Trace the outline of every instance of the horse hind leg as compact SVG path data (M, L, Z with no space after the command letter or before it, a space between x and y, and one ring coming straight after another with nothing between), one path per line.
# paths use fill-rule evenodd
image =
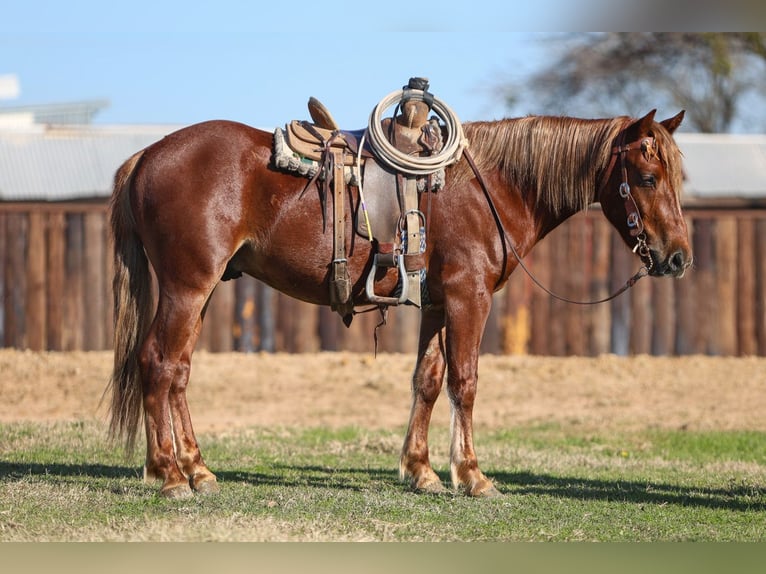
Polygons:
M207 297L198 293L183 293L166 287L159 301L156 315L142 348L140 358L142 373L147 449L144 479L148 483L162 480L161 495L173 498L191 496L190 482L199 490L214 491L215 477L204 465L191 426L191 420L186 403L185 392L189 377L192 353L201 325L201 312Z
M432 412L441 390L445 371L445 364L443 340L443 315L436 311L424 311L422 317L417 361L412 381L412 404L407 433L403 445L400 460L400 479L407 481L416 492L437 493L445 491L443 484L431 466L428 445L428 433Z
M192 489L201 494L213 494L219 492L216 476L209 470L202 457L194 432L186 396L186 391L190 373L189 369L194 346L201 330L204 310L196 323L194 333L182 355L182 363L188 365L182 376L176 377L171 385L169 393L169 402L177 465L187 478Z

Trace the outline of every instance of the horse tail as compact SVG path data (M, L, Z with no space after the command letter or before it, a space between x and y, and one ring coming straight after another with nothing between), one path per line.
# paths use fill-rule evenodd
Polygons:
M140 347L150 325L153 302L151 278L148 262L142 243L136 231L136 226L130 203L130 191L135 171L143 155L142 150L129 158L116 172L110 207L110 222L113 241L114 271L113 285L114 307L114 368L104 397L111 391L109 434L114 439L124 440L127 451L132 453L143 411L143 397L138 355Z

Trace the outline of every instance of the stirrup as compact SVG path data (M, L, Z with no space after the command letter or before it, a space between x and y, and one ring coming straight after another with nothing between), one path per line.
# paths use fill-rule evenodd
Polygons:
M407 278L404 258L403 254L395 255L398 259L399 280L402 286L402 290L399 297L388 297L376 295L374 291L375 276L377 271L379 253L375 253L373 259L373 264L367 277L365 289L368 298L371 303L382 305L397 305L406 303L409 296L408 292L409 288Z

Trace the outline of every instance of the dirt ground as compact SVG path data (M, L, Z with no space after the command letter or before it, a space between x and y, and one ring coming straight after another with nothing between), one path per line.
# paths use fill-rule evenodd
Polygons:
M476 429L492 429L547 422L555 422L587 428L766 429L766 358L646 357L553 358L485 355L480 359L478 392L474 415ZM211 353L195 353L188 396L196 431L221 433L244 426L364 426L376 428L396 428L406 425L410 406L410 380L415 355L391 354L320 353L311 355ZM0 349L0 422L106 419L106 403L100 404L113 360L109 352L37 353ZM450 412L445 396L437 404L433 423L447 426Z

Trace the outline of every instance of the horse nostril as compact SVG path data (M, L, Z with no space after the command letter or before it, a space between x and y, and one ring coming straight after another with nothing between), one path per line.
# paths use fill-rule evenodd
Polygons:
M673 271L677 271L681 270L685 268L685 258L683 252L679 250L672 254L669 260L669 266Z

